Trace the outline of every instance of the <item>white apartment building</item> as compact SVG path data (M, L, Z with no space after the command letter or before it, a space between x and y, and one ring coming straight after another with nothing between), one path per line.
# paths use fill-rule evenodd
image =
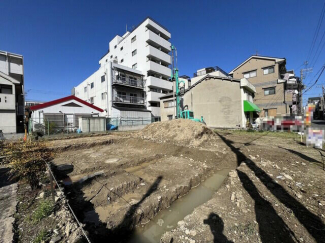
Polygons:
M4 51L0 51L0 129L4 133L15 133L24 131L24 79L23 60L23 56L18 54L11 53Z
M171 63L171 57L169 54L171 50L171 44L169 41L171 34L162 26L150 18L147 18L130 32L128 31L122 36L117 35L109 42L109 50L99 61L100 66L98 70L72 90L74 95L99 107L106 111L102 114L108 117L153 117L156 121L160 119L160 97L172 91L173 84L169 80L171 73L169 66Z

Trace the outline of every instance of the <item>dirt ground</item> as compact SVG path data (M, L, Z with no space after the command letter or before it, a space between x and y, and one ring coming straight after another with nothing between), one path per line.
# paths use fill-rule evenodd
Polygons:
M322 160L318 151L300 144L292 138L273 137L267 134L259 135L259 132L254 134L222 131L217 131L220 137L237 156L238 168L230 172L228 179L211 200L196 209L182 221L178 222L178 228L164 234L161 242L325 242L325 196L324 191L325 173L322 169Z
M167 136L156 127L149 128L157 133L140 132L137 136L133 133L113 134L97 137L49 141L48 145L57 152L53 164L57 169L57 176L66 187L66 193L77 215L84 224L93 242L101 242L109 237L117 242L123 242L134 233L134 227L148 223L161 210L168 208L175 201L186 194L216 171L227 168L232 170L222 187L217 191L211 200L196 208L193 212L178 223L178 227L163 235L162 242L324 242L325 202L324 190L325 174L321 166L321 158L319 152L300 144L292 138L274 136L266 133L254 133L225 131L218 131L214 134L204 128L193 127L191 136L185 136L174 143L174 134L169 131L175 126L169 126ZM193 136L197 141L189 141Z

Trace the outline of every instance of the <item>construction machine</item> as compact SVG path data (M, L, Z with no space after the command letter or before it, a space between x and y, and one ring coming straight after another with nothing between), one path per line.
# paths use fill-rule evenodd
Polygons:
M203 117L202 115L200 119L194 117L194 112L189 110L182 110L181 103L181 97L185 92L185 82L179 80L179 72L177 66L177 50L176 48L173 44L171 48L172 50L172 69L171 80L176 83L175 84L175 90L174 90L176 98L176 119L180 118L185 119L194 120L192 121L200 122L205 124ZM179 85L182 84L182 86Z

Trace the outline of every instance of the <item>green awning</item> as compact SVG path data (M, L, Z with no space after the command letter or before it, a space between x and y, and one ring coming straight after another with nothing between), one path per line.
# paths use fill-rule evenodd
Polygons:
M244 112L249 112L254 111L259 112L261 111L259 107L253 103L246 100L244 100Z

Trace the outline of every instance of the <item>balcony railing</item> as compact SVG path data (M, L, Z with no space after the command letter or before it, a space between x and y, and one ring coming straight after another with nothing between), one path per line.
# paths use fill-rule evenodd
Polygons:
M141 80L136 80L128 78L118 77L120 78L113 79L113 84L117 84L121 85L130 86L138 88L144 88L144 82Z
M144 105L145 103L145 99L142 97L130 96L126 95L122 95L118 96L119 95L114 95L113 98L113 102L118 103L134 104L137 105Z

